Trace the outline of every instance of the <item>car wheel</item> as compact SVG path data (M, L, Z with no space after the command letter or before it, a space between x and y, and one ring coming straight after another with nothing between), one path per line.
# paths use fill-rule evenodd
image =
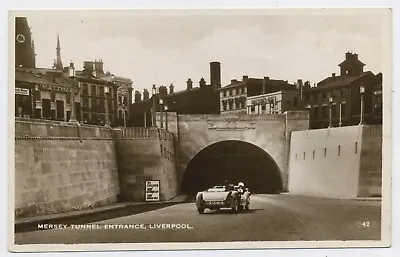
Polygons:
M204 214L205 208L203 207L198 207L197 209L200 214Z

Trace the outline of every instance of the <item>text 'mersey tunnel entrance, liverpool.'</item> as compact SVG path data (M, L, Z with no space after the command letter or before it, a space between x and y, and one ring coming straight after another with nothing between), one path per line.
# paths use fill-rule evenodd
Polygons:
M209 146L200 151L189 163L183 176L181 188L183 193L194 195L199 191L203 190L215 185L223 184L226 179L229 183L236 184L239 182L244 182L245 186L249 188L252 193L278 193L282 191L282 181L279 168L271 156L263 150L257 146L243 141L230 140L216 143Z

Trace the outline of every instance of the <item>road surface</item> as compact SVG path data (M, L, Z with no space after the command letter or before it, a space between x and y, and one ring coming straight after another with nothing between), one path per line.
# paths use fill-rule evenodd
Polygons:
M93 223L84 228L71 228L70 224L65 230L61 224L57 224L62 228L55 229L18 233L15 234L15 244L94 243L131 243L164 242L215 242L238 241L250 241L335 240L380 240L380 201L332 200L281 194L283 195L252 195L250 211L245 211L235 214L228 211L212 212L207 209L205 214L198 214L194 203L183 203L152 211Z

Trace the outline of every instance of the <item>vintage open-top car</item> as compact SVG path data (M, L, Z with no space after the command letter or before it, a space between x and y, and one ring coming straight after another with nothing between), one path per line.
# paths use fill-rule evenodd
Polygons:
M229 185L231 186L215 186L204 191L198 192L196 196L196 206L199 213L203 214L206 208L213 210L219 210L224 208L228 208L235 212L239 210L249 210L250 202L250 192L247 187L242 193L237 186Z

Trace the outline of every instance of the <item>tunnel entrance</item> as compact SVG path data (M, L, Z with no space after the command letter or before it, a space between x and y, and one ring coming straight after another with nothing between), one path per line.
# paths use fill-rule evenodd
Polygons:
M282 191L282 181L279 168L271 156L257 146L246 142L233 140L229 141L224 141L213 144L200 151L190 162L187 167L183 176L181 187L183 193L193 195L202 190L218 184L223 184L226 179L230 183L236 184L239 182L244 182L246 186L254 193L277 193Z

